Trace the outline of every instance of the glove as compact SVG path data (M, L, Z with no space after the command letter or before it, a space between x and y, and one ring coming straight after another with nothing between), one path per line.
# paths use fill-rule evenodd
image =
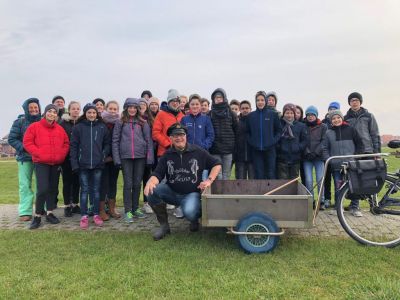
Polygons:
M311 153L307 153L306 156L306 160L310 160L310 161L315 159L317 156L314 152L309 152Z

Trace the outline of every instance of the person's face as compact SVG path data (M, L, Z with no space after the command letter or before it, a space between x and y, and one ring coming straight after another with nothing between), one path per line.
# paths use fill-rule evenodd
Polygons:
M180 100L180 108L183 112L185 105L187 102L188 101L186 97L181 97Z
M240 108L240 113L242 116L246 116L250 113L251 109L249 105L245 103L241 105Z
M98 112L101 113L104 111L104 104L100 101L98 101L95 105Z
M54 103L54 105L58 107L60 109L64 108L65 104L64 100L60 99L57 99Z
M295 117L297 121L300 120L301 116L301 110L298 108L296 108L296 113Z
M256 105L258 109L262 109L264 108L266 103L265 99L262 95L258 95L260 96L257 96L256 101Z
M332 126L338 127L336 126L341 126L343 122L343 119L338 115L334 115L331 119Z
M112 114L113 115L117 115L119 113L119 109L118 105L114 103L110 103L107 107L106 109L108 113Z
M57 116L57 111L55 109L51 109L46 112L45 117L46 121L48 121L50 123L54 122L56 120Z
M182 133L183 134L178 134L170 136L171 142L174 147L181 150L185 148L187 139L186 138L186 134Z
M230 105L231 110L237 114L239 114L239 106L235 104L231 104L233 105Z
M92 122L96 120L97 116L97 111L94 109L90 109L86 111L85 115L87 120L91 121Z
M147 109L147 105L145 103L141 102L140 105L140 110L141 114L144 114L145 113Z
M154 102L153 102L149 104L150 111L152 111L154 113L158 112L159 108L158 104Z
M215 104L218 104L223 102L224 100L225 99L221 96L216 96L214 99Z
M289 122L294 121L295 114L294 113L291 109L287 109L289 110L286 110L284 114L284 118L289 121Z
M174 99L176 100L171 100L168 104L169 106L175 110L179 108L180 108L180 104L179 99Z
M69 110L69 114L71 118L75 120L76 119L79 117L80 111L80 105L76 103L71 105L70 104Z
M207 101L204 101L201 105L201 109L202 113L207 114L209 111L209 105Z
M352 110L354 111L358 111L361 107L361 103L359 99L355 98L354 98L350 100L350 105Z
M136 115L138 110L136 106L129 106L127 110L128 111L128 115L131 117L137 116Z
M143 97L144 99L148 100L150 98L148 94L144 94Z
M39 107L37 103L30 103L28 106L28 111L30 115L38 115L39 113Z
M271 96L269 96L267 100L267 106L271 107L275 107L276 106L276 102L275 97Z
M331 108L328 108L328 113L334 110L335 110L337 109L333 107L329 107Z
M313 122L317 120L315 119L317 119L315 115L311 114L307 114L307 117L306 117L309 122Z
M191 113L195 115L198 115L196 114L200 113L201 108L200 101L196 99L193 99L190 103L189 105Z

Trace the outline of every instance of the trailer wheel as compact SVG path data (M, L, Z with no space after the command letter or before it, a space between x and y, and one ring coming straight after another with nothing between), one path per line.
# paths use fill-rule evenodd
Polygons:
M250 213L245 216L240 220L236 226L236 231L241 232L279 232L279 229L276 223L271 217L266 214L265 213L254 213ZM247 253L264 253L271 252L277 245L279 240L279 236L259 235L237 235L237 239L239 244L243 250Z

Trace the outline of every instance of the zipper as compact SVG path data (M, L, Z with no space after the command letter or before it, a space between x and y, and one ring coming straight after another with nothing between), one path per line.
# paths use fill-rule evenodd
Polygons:
M193 117L193 123L194 127L193 128L194 130L193 135L194 133L193 144L195 144L196 138L196 119L197 118Z
M262 125L263 111L261 111L260 114L260 150L264 149L263 148L263 136Z
M93 167L93 134L92 132L93 128L92 124L93 126L93 122L91 122L91 135L90 150L91 166L91 170Z
M132 155L133 160L134 158L134 126L135 126L133 121L132 119L131 134L131 139Z

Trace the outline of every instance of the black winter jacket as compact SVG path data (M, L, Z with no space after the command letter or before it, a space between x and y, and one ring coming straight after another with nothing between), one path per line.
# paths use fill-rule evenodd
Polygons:
M301 158L302 158L302 154L307 144L307 130L306 125L298 121L294 121L292 127L291 125L294 138L290 139L285 137L281 137L277 146L277 161L282 162L289 164L294 164L300 162ZM282 129L285 125L285 121L281 119Z
M250 162L252 161L251 150L250 146L247 140L248 131L247 126L247 120L248 116L239 116L238 128L235 142L234 161L237 162Z

